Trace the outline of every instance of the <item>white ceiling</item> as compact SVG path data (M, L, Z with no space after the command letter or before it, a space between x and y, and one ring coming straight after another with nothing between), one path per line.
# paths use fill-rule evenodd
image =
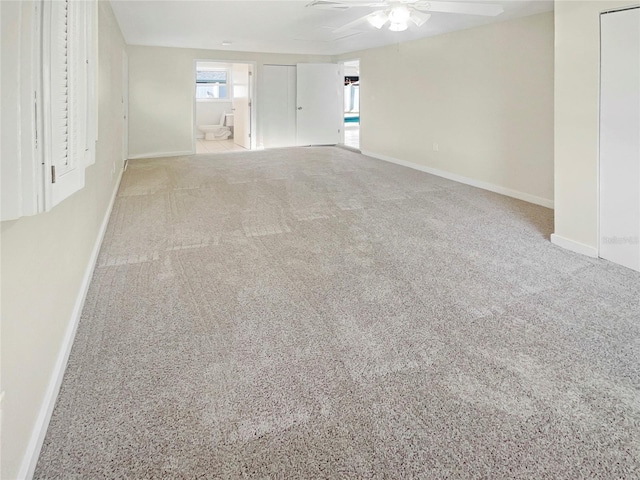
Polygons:
M283 1L263 0L253 1L193 0L110 0L126 42L133 45L159 46L257 52L314 54L333 55L406 41L552 10L553 0L465 0L469 2L498 4L504 6L504 13L496 17L442 13L432 13L431 19L420 28L413 25L405 32L392 32L385 28L379 31L365 22L357 27L337 34L332 31L377 9L368 7L354 7L347 10L325 10L306 6L311 0L287 0ZM225 40L232 43L227 46L221 45Z

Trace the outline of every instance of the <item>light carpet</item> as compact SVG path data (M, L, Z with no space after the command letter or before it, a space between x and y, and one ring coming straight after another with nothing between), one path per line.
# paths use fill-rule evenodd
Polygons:
M640 478L640 274L610 263L573 254L549 243L553 211L337 148L297 148L248 153L132 161L124 175L94 275L61 390L36 471L35 478L490 478Z

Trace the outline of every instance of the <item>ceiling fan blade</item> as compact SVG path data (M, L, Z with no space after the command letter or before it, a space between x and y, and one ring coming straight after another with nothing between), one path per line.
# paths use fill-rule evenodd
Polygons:
M368 2L361 2L343 1L345 2L326 0L315 0L305 6L309 7L313 7L321 9L334 10L346 10L353 7L374 7L387 6L387 2L376 2L372 1Z
M345 10L351 7L340 2L327 1L323 0L315 0L306 5L306 7L313 7L318 9L337 10Z
M389 2L385 0L371 1L356 1L346 0L342 1L320 0L315 0L305 6L307 7L314 7L319 9L332 10L346 10L350 8L357 7L380 8L389 8Z
M414 9L424 12L437 12L489 16L497 16L504 12L502 5L481 3L456 2L434 1L419 1L414 3L410 4Z
M333 30L333 33L339 33L348 30L361 24L367 22L368 18L373 14L368 14L344 25Z

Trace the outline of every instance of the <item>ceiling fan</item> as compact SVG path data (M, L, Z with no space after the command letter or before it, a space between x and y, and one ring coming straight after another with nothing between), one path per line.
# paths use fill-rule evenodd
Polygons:
M497 16L504 12L503 6L494 4L461 2L439 1L411 0L353 1L346 0L342 1L314 0L306 6L331 10L345 10L356 7L378 8L379 9L334 30L337 33L367 22L379 30L389 22L389 30L399 32L407 30L410 21L420 28L431 16L430 12L437 12L489 16Z

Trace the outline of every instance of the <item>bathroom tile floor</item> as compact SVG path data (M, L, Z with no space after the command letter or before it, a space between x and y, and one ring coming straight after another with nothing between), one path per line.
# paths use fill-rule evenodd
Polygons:
M218 141L214 140L196 139L196 153L227 153L237 151L246 151L246 149L240 146L236 145L232 139L222 140Z

